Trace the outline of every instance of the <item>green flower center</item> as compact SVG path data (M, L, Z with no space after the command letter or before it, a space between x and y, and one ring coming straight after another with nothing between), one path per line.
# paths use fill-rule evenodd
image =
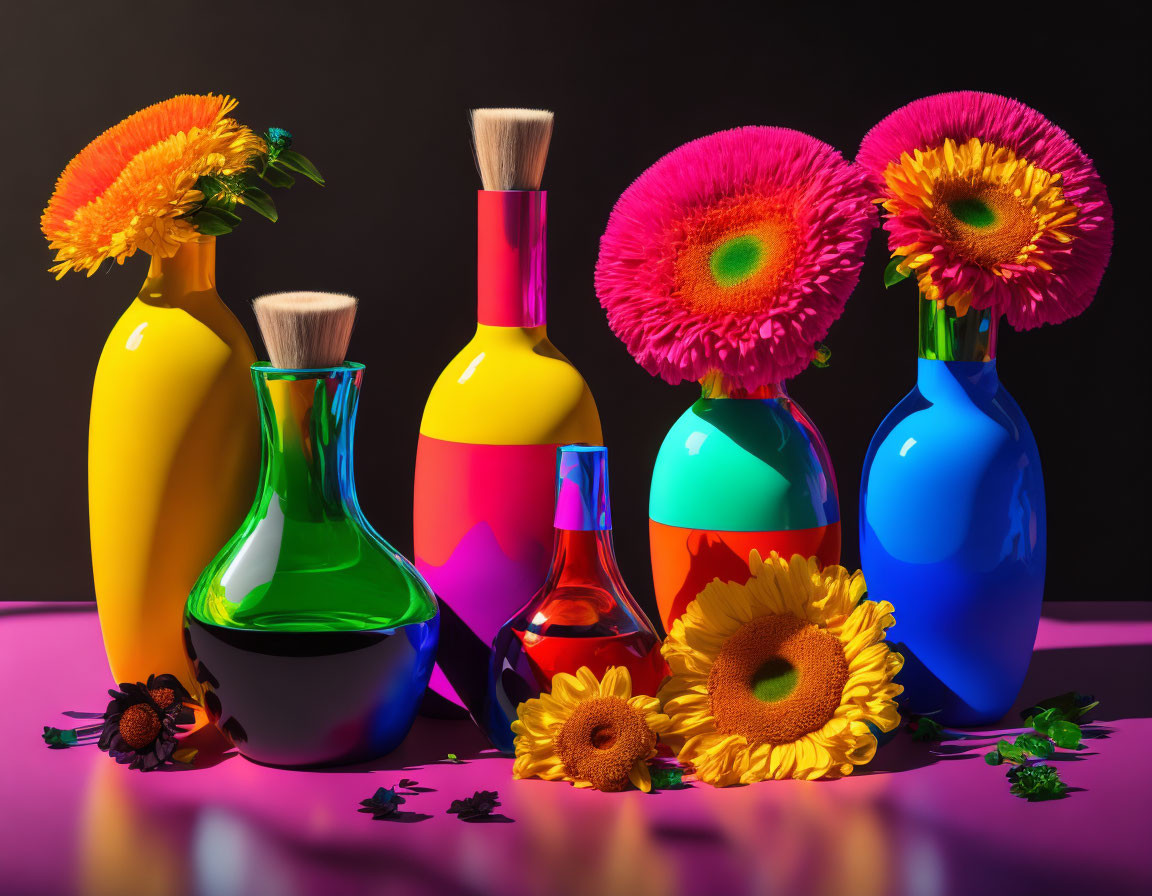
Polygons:
M752 692L755 698L763 702L773 703L784 699L792 694L798 682L798 670L783 657L775 657L762 664L753 675L752 684Z
M994 225L997 221L997 217L993 209L980 198L972 196L954 199L948 203L949 210L956 219L965 224L977 228L984 228Z
M710 256L709 263L712 274L718 284L725 287L735 286L753 276L762 265L765 254L765 247L759 238L752 234L745 234L724 241L715 248Z

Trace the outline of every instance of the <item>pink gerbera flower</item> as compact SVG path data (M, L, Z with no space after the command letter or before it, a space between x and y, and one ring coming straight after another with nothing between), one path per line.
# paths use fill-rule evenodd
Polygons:
M644 369L673 383L718 374L748 391L795 376L812 361L814 348L840 314L858 279L864 250L877 218L866 176L831 147L803 133L776 127L742 127L698 139L671 152L642 174L619 198L602 239L596 273L596 290L611 327Z
M893 112L870 131L863 140L857 160L867 170L883 199L890 248L899 273L916 276L922 295L963 314L969 306L1005 315L1011 325L1021 330L1062 321L1081 313L1093 300L1108 261L1112 240L1112 216L1107 194L1093 164L1066 133L1037 112L1015 100L993 94L965 91L925 97Z

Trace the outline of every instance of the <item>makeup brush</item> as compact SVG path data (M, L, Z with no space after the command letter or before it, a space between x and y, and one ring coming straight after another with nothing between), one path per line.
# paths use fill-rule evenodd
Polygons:
M356 313L357 299L349 295L319 292L287 292L258 297L252 304L273 367L287 369L308 369L336 367L344 363Z
M539 190L550 144L553 127L553 112L544 110L502 108L493 109L473 109L471 119L476 161L484 189L490 191Z

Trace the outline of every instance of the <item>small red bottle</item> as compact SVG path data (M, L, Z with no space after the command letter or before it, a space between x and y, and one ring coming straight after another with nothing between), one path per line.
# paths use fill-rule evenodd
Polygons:
M628 591L614 558L606 447L567 444L558 448L554 548L547 580L530 601L501 628L495 640L489 674L488 701L482 720L487 734L496 747L511 753L513 737L509 728L520 702L550 690L552 677L559 672L574 673L584 665L599 677L611 666L626 666L631 674L634 694L655 695L666 673L656 629Z

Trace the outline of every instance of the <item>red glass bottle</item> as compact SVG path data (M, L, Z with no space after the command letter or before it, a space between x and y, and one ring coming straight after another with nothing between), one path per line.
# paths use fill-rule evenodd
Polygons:
M531 600L502 627L494 643L483 723L490 740L500 749L512 752L511 726L518 704L549 690L553 676L560 671L573 674L584 665L599 677L611 666L625 666L630 670L634 693L655 695L666 673L656 629L628 591L614 557L606 447L567 444L558 448L554 550L547 579Z

